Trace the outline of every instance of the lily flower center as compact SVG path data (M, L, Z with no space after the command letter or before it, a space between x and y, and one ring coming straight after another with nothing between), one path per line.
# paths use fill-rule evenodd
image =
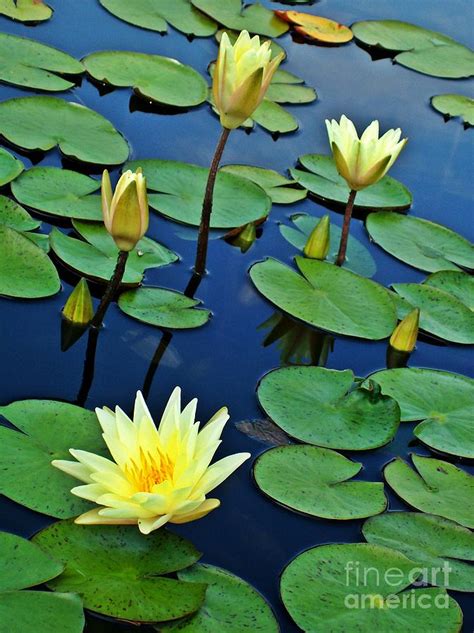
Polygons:
M141 492L152 492L155 485L159 484L165 481L172 481L174 472L174 464L167 455L160 452L153 454L140 448L140 454L138 462L132 459L125 465L124 470L126 476L129 482Z

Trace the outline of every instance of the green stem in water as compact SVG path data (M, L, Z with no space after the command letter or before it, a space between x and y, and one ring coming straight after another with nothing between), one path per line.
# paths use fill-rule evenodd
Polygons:
M346 258L346 254L349 232L350 225L354 204L355 199L357 191L351 190L347 204L345 212L341 238L338 255L336 261L336 265L342 266Z
M90 326L96 328L100 327L110 304L114 298L123 278L127 260L129 255L129 251L120 251L118 255L116 266L113 274L105 291L98 308L91 322Z

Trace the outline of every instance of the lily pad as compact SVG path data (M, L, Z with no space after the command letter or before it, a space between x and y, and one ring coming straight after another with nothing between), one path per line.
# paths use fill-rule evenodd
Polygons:
M165 576L195 563L201 555L189 541L163 528L150 536L142 536L135 526L87 526L76 525L71 521L62 521L49 526L34 537L34 541L45 551L59 560L66 566L66 573L49 582L48 586L55 591L72 591L80 595L86 609L105 615L135 622L155 622L176 619L194 613L204 603L206 584L182 582Z
M70 490L74 485L74 479L50 465L53 459L68 459L69 449L76 447L96 453L102 453L106 451L95 413L67 403L44 400L24 400L0 408L0 414L16 427L18 431L0 426L0 467L2 474L0 485L0 492L12 500L38 512L59 518L66 518L75 516L90 509L91 504L71 494Z
M61 51L34 40L16 36L5 33L0 33L0 57L1 61L0 74L0 81L11 84L47 91L61 91L66 90L74 86L72 82L65 79L60 75L78 75L83 73L84 69L81 63L69 55Z
M375 274L377 269L375 261L367 248L360 243L355 237L349 235L346 257L343 267L362 276L371 277ZM321 218L301 213L291 215L290 219L295 228L280 223L280 231L283 237L291 244L303 252L304 248L311 233ZM330 248L327 261L334 263L337 257L342 232L339 226L332 224L330 226Z
M305 169L295 168L290 170L291 175L299 184L307 189L317 198L325 202L336 203L346 206L350 191L346 182L338 172L332 156L318 154L307 154L299 157L299 164ZM378 210L382 209L399 211L410 208L412 201L412 195L404 185L390 176L384 176L381 180L357 193L355 201L355 210Z
M200 304L199 300L189 298L179 292L162 288L152 288L148 287L128 291L121 294L118 301L119 308L129 316L142 322L159 327L175 329L183 329L199 327L205 324L210 319L211 314L208 310L195 308Z
M101 5L111 13L120 19L137 26L162 33L168 32L168 24L177 30L189 35L200 37L207 37L213 35L217 29L216 23L207 16L199 11L187 0L149 0L109 0L99 0Z
M128 144L108 120L96 112L78 103L68 102L55 97L45 96L34 96L10 99L0 103L0 134L13 144L28 150L38 150L47 151L57 146L65 156L88 163L111 165L121 164L127 159L129 152Z
M3 148L0 148L0 187L1 187L15 179L23 171L24 167L23 163Z
M383 212L369 215L367 219L366 226L372 240L393 256L414 267L425 271L432 272L443 270L459 270L461 266L467 268L474 268L474 245L460 235L446 227L424 219Z
M253 34L263 35L269 37L278 37L288 31L288 25L277 17L274 12L266 8L259 3L243 6L242 0L191 0L192 5L220 24L227 28L239 31L246 30Z
M78 596L70 593L63 593L53 594L42 591L16 591L0 593L0 632L5 633L60 633L81 633L84 629L84 617L81 600Z
M474 477L450 463L442 460L412 454L412 458L416 471L412 470L409 465L400 458L396 458L385 467L384 472L385 480L390 486L407 504L424 512L438 515L452 520L466 527L474 528Z
M291 510L317 517L336 520L347 520L363 518L383 512L387 505L383 483L348 480L357 475L362 468L362 464L353 462L335 451L308 445L285 445L269 449L257 458L254 465L254 477L258 488L273 500Z
M339 371L309 366L296 366L277 369L264 376L259 385L257 393L260 404L268 416L289 435L303 442L329 448L344 450L369 450L386 444L395 436L400 420L400 410L397 401L368 386L356 387L354 375L351 370Z
M177 622L158 626L157 631L165 633L171 632L190 633L233 633L247 631L254 633L278 633L280 628L268 603L252 586L237 576L223 569L209 565L197 564L178 572L179 580L192 583L198 582L207 584L206 598L202 607L195 615Z
M398 551L377 545L359 543L324 545L310 549L297 556L283 571L280 588L283 603L298 626L307 633L357 633L374 630L383 633L407 631L435 631L439 633L458 633L462 625L462 613L457 602L446 594L445 589L435 588L408 589L418 574L415 563Z
M58 217L102 221L101 195L91 195L101 187L100 182L83 174L69 170L52 167L33 167L22 174L12 185L12 191L17 200L22 204L39 211Z
M388 547L398 550L417 563L423 570L423 581L429 584L459 591L474 591L474 567L465 561L474 561L474 536L472 532L451 521L438 516L409 512L390 512L367 520L363 527L363 535L369 543Z
M91 222L74 221L74 227L83 239L78 239L68 236L56 229L51 232L50 237L51 248L63 263L83 276L96 281L105 282L109 281L114 271L119 251L112 238L101 224ZM140 240L134 250L129 254L123 279L125 285L136 285L140 283L146 269L164 266L177 260L178 256L173 252L157 242L146 237Z
M52 16L53 10L42 0L0 0L0 14L21 22L36 22L48 20Z
M260 186L267 194L271 199L274 204L290 204L305 199L308 191L295 186L295 181L286 178L273 170L257 167L245 165L225 165L221 171L239 176L250 180Z
M26 210L13 200L5 196L0 196L0 224L8 227L20 232L26 232L34 230L41 226L41 222L33 218Z
M448 118L455 117L460 117L463 123L468 126L474 126L474 99L463 95L455 94L443 94L441 95L433 96L431 99L431 103L432 107L444 115Z
M356 39L366 45L384 49L391 53L395 53L394 62L421 73L433 76L453 79L474 76L474 52L451 38L437 32L426 29L416 25L395 20L371 20L356 23L352 25L352 30Z
M125 169L135 170L141 166L146 179L149 191L156 192L149 195L150 206L165 216L182 223L199 227L204 196L209 170L199 166L175 161L152 159L151 160L133 161L126 164ZM217 176L211 220L211 228L233 228L265 218L269 214L271 207L271 200L262 188L245 178L220 171Z
M369 378L380 385L383 393L395 399L401 408L401 421L423 421L414 429L414 434L425 444L439 451L463 457L474 458L474 440L472 422L474 418L474 380L458 374L429 369L409 368L402 368L377 372Z
M278 17L292 25L295 31L306 38L310 40L327 44L337 45L346 43L352 40L353 36L351 29L346 26L335 21L327 18L311 14L294 11L274 11Z
M432 274L425 279L423 284L442 290L454 296L472 310L474 310L474 277L464 272L458 271L450 271L440 271Z
M390 336L396 324L396 317L393 303L385 289L372 281L328 263L296 256L295 261L302 274L272 258L254 264L250 270L251 279L257 288L267 299L292 316L321 329L349 336L379 340ZM358 297L364 300L354 300Z
M105 51L92 54L83 59L84 66L89 74L97 80L120 87L130 87L139 95L158 103L183 108L197 106L206 100L208 92L208 85L201 75L191 67L183 64L176 60L163 56L123 51Z

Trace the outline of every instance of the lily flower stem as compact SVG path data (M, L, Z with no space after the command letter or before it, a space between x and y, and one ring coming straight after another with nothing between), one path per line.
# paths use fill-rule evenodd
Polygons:
M205 274L210 225L213 203L214 188L219 166L225 146L231 130L223 127L214 155L209 172L202 209L201 221L199 229L197 249L194 270L197 275L201 276Z
M120 251L118 255L117 261L114 272L104 293L98 308L91 322L91 327L98 328L100 327L110 304L114 298L122 280L124 275L126 263L129 255L129 251Z
M349 234L349 230L355 199L357 191L351 189L345 211L340 244L338 253L336 261L336 266L342 266L346 258L346 253Z

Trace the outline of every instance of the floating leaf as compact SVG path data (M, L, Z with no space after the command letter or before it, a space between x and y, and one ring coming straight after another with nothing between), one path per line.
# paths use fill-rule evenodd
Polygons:
M206 100L208 91L207 83L200 74L191 67L183 64L176 60L163 56L123 51L104 51L89 55L83 59L84 66L89 74L97 80L120 87L130 87L139 95L158 103L183 108L199 105Z
M348 27L333 20L323 17L295 11L285 11L277 10L275 12L278 17L292 25L295 31L309 40L313 40L327 44L337 45L346 43L352 40L353 36L352 31Z
M400 368L375 373L369 378L381 386L383 393L395 399L401 408L401 421L422 421L414 430L415 435L424 443L437 450L462 457L474 458L474 440L472 426L474 415L474 380L458 374L435 370L414 368Z
M440 271L432 274L425 279L423 284L442 290L454 296L472 310L474 310L474 277L464 272L447 270L449 271Z
M336 203L346 206L350 191L346 181L339 175L333 157L319 154L307 154L299 157L298 162L304 169L295 168L290 170L291 175L299 184L307 189L319 199L325 202ZM384 176L381 180L357 193L355 201L355 209L370 210L386 209L399 211L409 208L412 203L412 195L403 184L389 176Z
M289 509L316 517L338 520L347 520L367 517L383 512L387 505L383 484L364 481L348 481L360 471L362 464L353 462L335 451L303 444L279 446L268 450L257 458L254 465L254 475L257 486L272 499Z
M152 207L164 215L176 221L199 227L204 196L209 170L205 168L182 162L153 159L152 160L130 161L124 168L134 171L141 166L146 179L148 189L153 192L149 196L149 202ZM271 200L260 187L247 179L229 173L218 172L213 202L213 212L211 218L211 228L233 228L265 218L271 210Z
M371 238L385 250L395 257L416 268L430 272L435 272L441 270L459 270L459 266L474 268L474 246L467 240L447 227L419 218L384 212L368 215L366 226Z
M168 23L177 30L189 35L200 37L207 37L213 35L217 28L216 23L207 16L199 11L187 0L142 0L133 0L132 4L129 0L99 0L101 5L111 13L122 20L143 28L163 33L168 30Z
M392 301L384 288L372 281L328 263L296 256L295 261L302 275L277 260L271 258L253 265L250 271L251 278L256 287L267 299L292 316L319 328L344 335L377 340L390 336L396 324L395 310Z
M419 573L414 562L396 550L372 544L346 544L324 545L310 549L297 556L283 571L280 588L282 599L286 608L297 625L307 633L325 632L329 633L357 633L374 630L380 633L389 633L405 631L435 631L439 633L458 633L462 625L462 613L457 602L448 596L444 589L434 588L407 589Z
M474 567L464 561L474 561L474 536L472 532L451 521L438 516L409 512L390 512L376 517L368 518L363 527L363 534L367 541L375 545L385 546L400 551L416 563L423 571L423 581L432 585L460 591L474 591Z
M0 426L0 467L2 474L0 485L0 493L32 510L60 518L65 518L75 516L90 509L90 504L71 494L70 490L74 485L74 480L51 465L52 459L69 459L69 448L77 447L96 453L104 453L105 447L95 413L76 406L61 402L42 400L24 400L0 408L0 413L21 432Z
M260 186L267 194L271 199L274 204L291 204L306 198L307 191L293 186L296 182L286 178L273 170L257 167L245 165L226 165L221 171L239 176L250 180Z
M455 117L460 117L464 124L470 126L474 126L474 99L463 95L453 94L443 94L441 95L433 96L431 99L431 104L433 108L440 112L448 118Z
M23 171L24 167L23 163L4 149L0 147L0 187L1 187L15 179Z
M0 0L0 14L21 22L37 22L47 20L52 16L53 10L42 0Z
M469 528L474 528L474 477L450 463L442 460L412 454L412 458L416 471L412 470L408 464L400 458L396 458L385 467L384 472L385 480L393 489L407 504L424 512L438 515L452 520Z
M355 388L354 375L351 370L339 371L309 366L296 366L277 369L265 375L259 384L257 393L260 404L268 416L281 428L292 437L309 444L342 450L369 450L386 444L395 436L400 420L400 409L395 400L374 391L369 385Z
M66 101L55 97L45 96L35 96L10 99L0 103L0 133L10 142L25 149L46 151L58 146L64 155L87 163L114 165L123 163L128 158L129 150L127 143L108 120L96 112L80 104Z
M194 566L178 572L179 579L186 582L207 584L206 597L202 608L194 615L184 620L155 627L157 631L165 633L171 632L192 633L231 633L247 631L254 633L278 633L280 629L271 608L261 594L256 591L252 586L237 576L221 568L202 564L195 564Z
M349 235L346 257L343 267L360 275L371 277L377 272L376 264L368 249L364 246L353 236ZM319 222L321 218L301 213L291 215L290 219L296 228L280 224L280 231L283 237L291 244L303 252L303 250L312 231ZM330 228L330 250L326 261L334 263L337 257L342 232L339 226L331 223Z
M39 546L66 566L66 573L49 582L48 586L55 591L72 591L79 594L86 608L104 615L137 622L155 622L175 619L194 613L204 603L206 584L183 582L164 576L193 564L200 558L200 554L189 541L165 529L161 529L150 536L141 535L135 526L87 526L77 525L70 521L62 521L53 524L35 536L34 540Z
M259 3L243 6L242 0L192 0L192 5L220 24L227 28L239 31L246 30L253 34L258 34L270 37L278 37L288 31L288 25L277 17L274 12L266 8Z
M209 320L211 313L207 310L195 308L201 301L190 298L179 292L162 288L151 288L147 287L128 291L120 295L118 302L120 309L129 316L142 322L159 327L178 329L194 328L202 326Z
M35 219L22 207L19 204L5 196L0 196L0 224L8 227L20 232L24 232L31 231L40 227L42 223Z
M406 67L431 76L456 79L474 76L474 52L452 39L438 32L428 30L416 25L395 20L371 20L356 23L352 25L352 30L356 39L366 45L381 48L391 53L396 53L394 61Z
M266 419L262 420L246 420L238 422L235 425L238 430L252 439L263 443L276 446L279 445L291 444L290 438L278 427L272 422L269 420Z

